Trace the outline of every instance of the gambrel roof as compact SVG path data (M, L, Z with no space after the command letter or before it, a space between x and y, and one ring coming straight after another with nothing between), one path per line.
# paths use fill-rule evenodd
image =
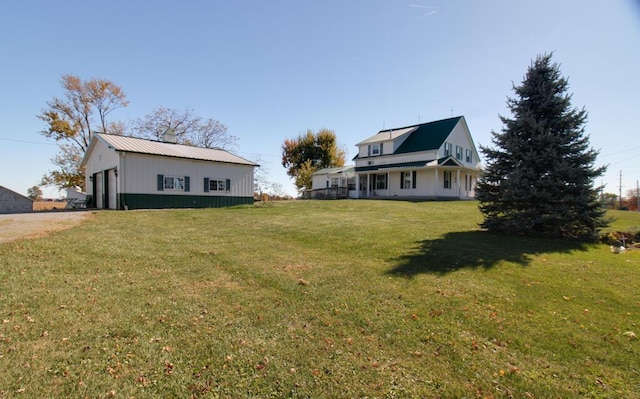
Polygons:
M255 163L235 155L225 150L200 147L145 139L125 136L101 133L94 133L93 137L82 163L83 167L85 165L88 155L98 140L104 143L115 151L177 158L198 160L254 166L260 166Z

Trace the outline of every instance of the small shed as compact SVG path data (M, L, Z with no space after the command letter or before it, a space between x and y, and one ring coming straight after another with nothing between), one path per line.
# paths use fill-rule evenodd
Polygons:
M33 201L29 198L22 195L0 185L0 214L21 213L33 212Z

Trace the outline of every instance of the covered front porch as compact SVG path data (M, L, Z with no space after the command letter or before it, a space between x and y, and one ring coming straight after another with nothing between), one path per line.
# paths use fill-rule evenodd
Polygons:
M391 165L385 166L356 168L355 175L355 184L354 191L349 193L351 198L365 198L450 199L470 199L474 198L475 185L478 178L478 171L470 168L466 168L454 162L423 162L401 165Z

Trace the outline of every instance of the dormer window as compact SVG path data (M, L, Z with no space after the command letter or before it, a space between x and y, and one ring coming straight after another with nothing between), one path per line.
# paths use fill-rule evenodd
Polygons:
M444 156L447 157L452 155L452 144L448 142L445 142L444 145Z
M371 156L375 156L382 155L383 151L383 143L377 143L369 145L368 150L368 155Z

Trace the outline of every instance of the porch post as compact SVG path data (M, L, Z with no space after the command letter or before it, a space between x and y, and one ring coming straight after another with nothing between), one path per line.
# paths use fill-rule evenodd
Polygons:
M461 191L460 176L460 169L457 169L457 188L458 196L460 199L461 195Z
M367 192L367 198L371 196L370 191L371 186L371 182L370 178L371 174L369 173L367 173L367 188L366 186Z

